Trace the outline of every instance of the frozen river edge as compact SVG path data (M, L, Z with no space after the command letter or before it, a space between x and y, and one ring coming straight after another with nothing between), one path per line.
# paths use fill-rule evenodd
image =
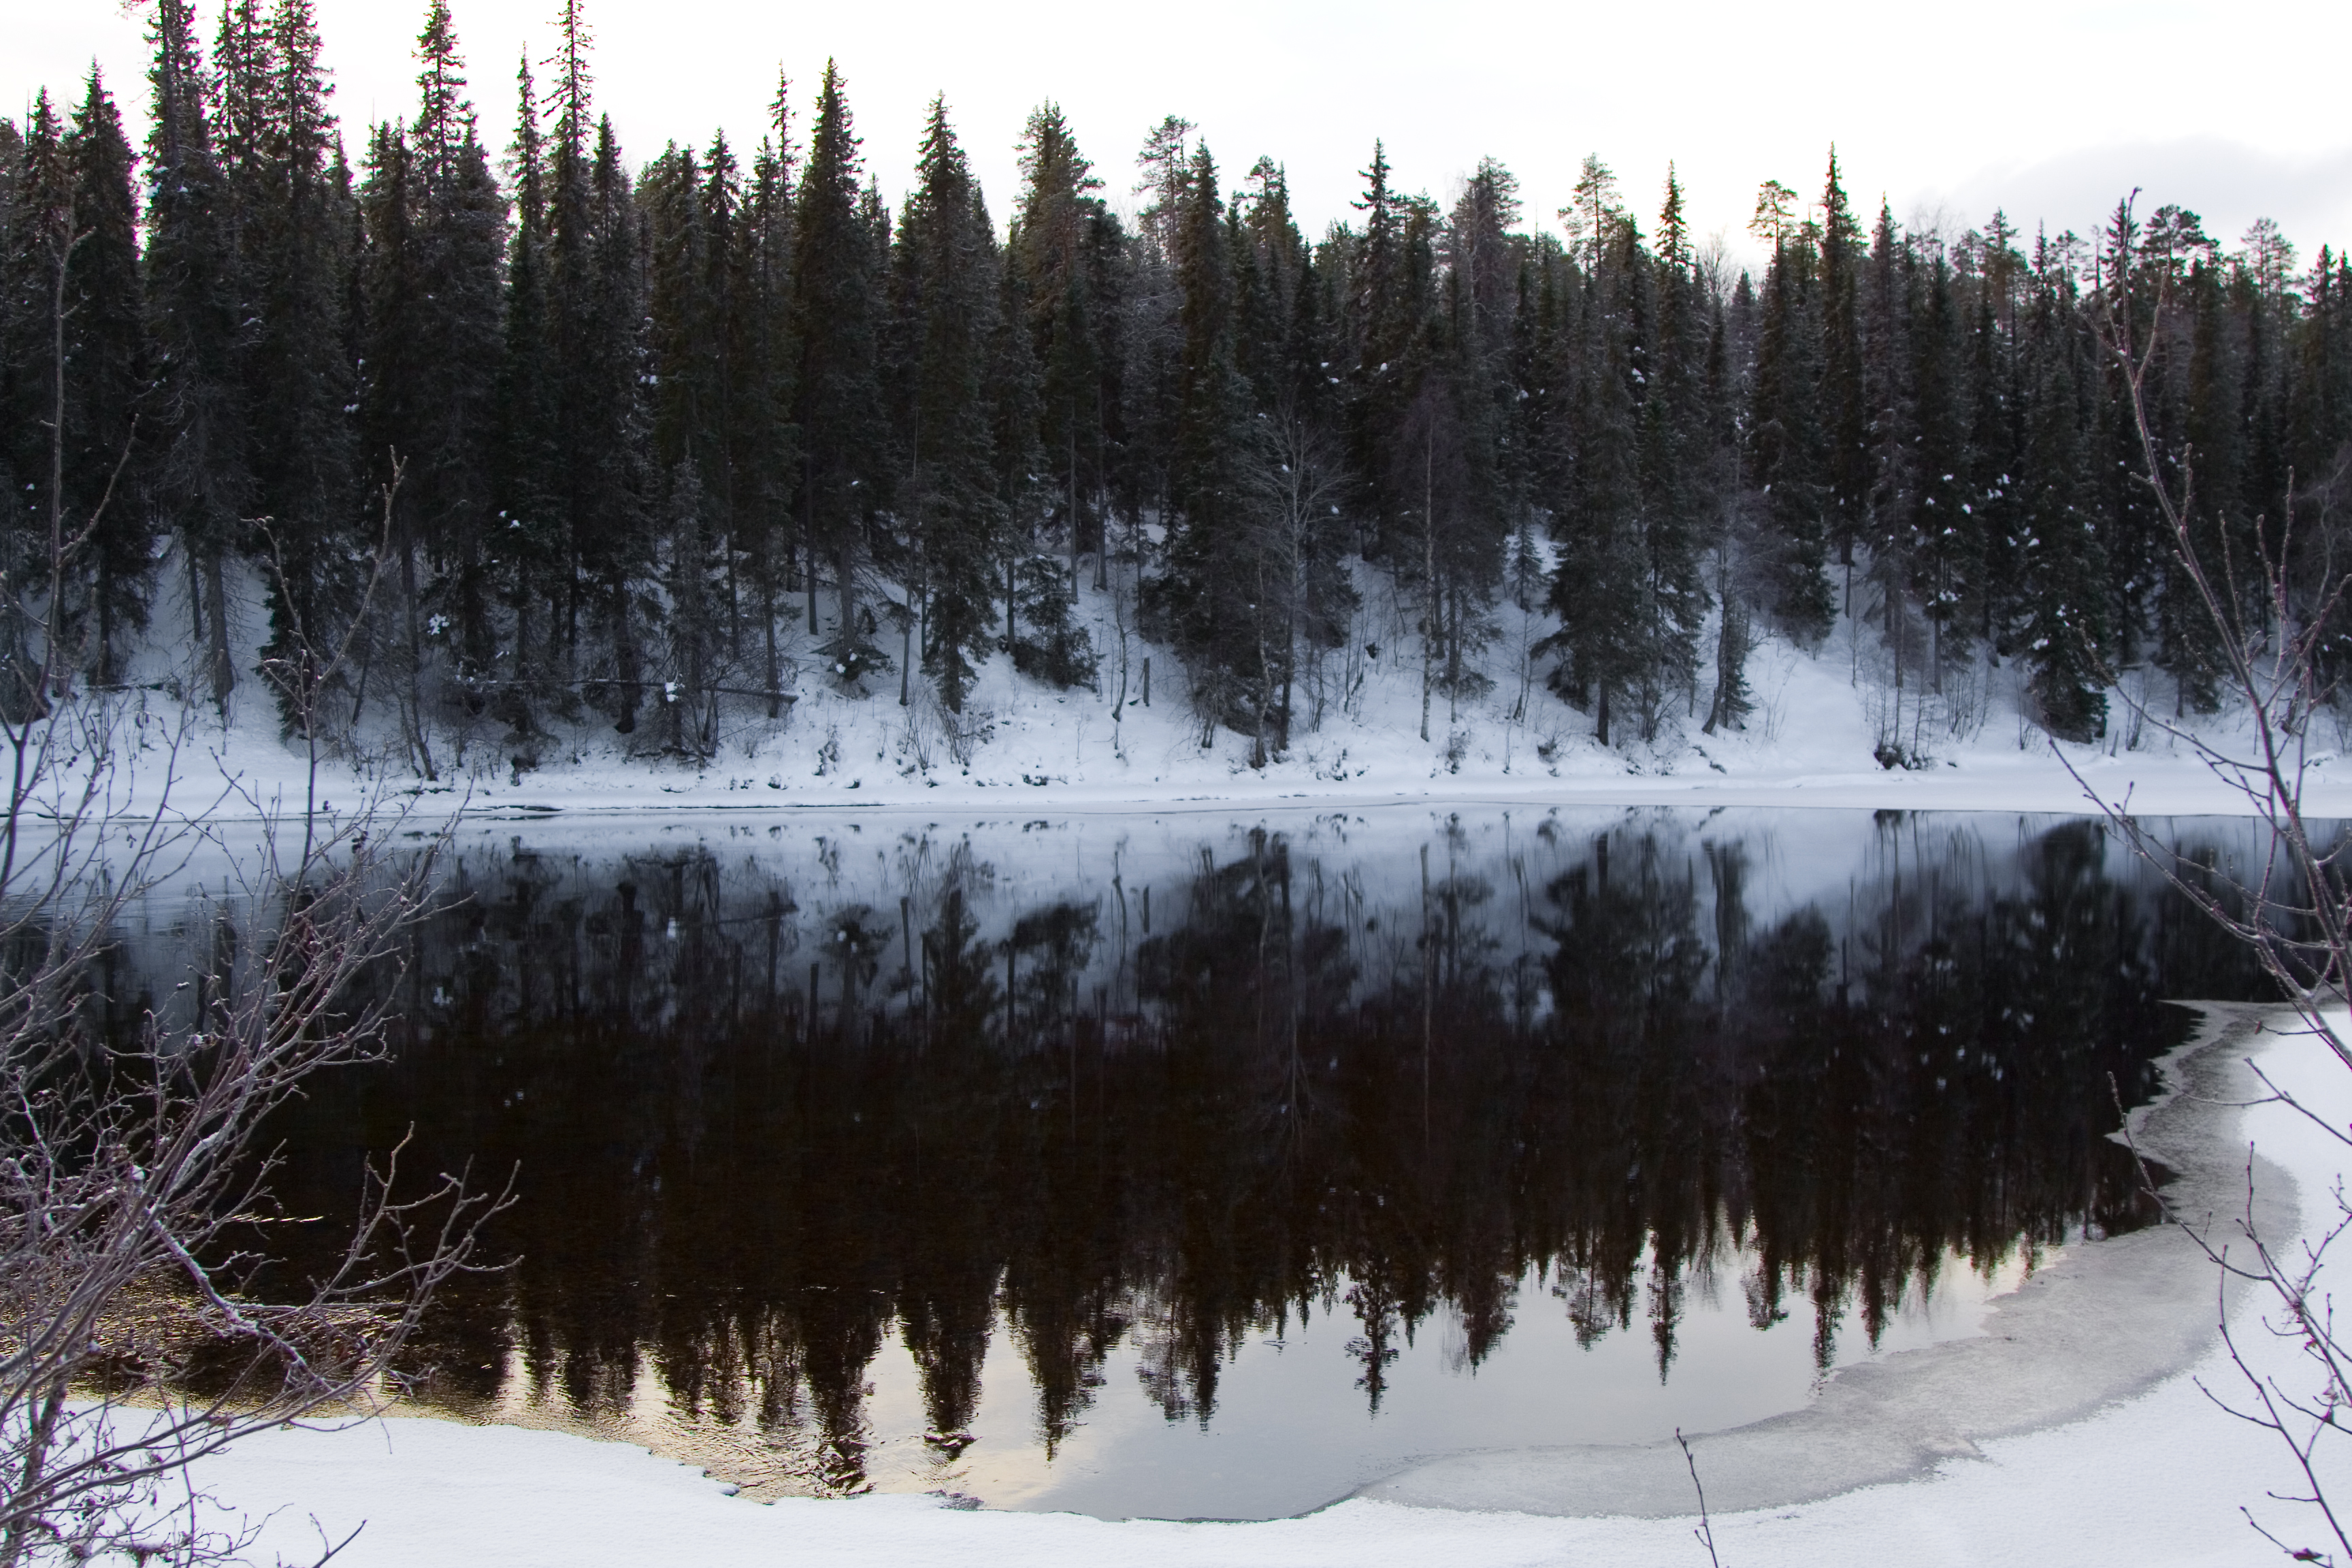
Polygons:
M1696 1505L1677 1451L1540 1449L1465 1455L1409 1469L1344 1501L1297 1517L1250 1523L1106 1521L1079 1515L961 1510L931 1497L897 1495L750 1505L697 1471L631 1446L550 1432L394 1416L341 1427L264 1433L202 1466L199 1480L231 1515L268 1519L258 1547L291 1557L366 1525L338 1560L347 1568L439 1568L494 1562L518 1568L614 1568L650 1562L725 1565L793 1562L850 1568L1414 1568L1442 1561L1471 1568L1685 1568L1706 1556L1692 1537ZM2208 1396L2244 1388L2218 1343L2216 1275L2183 1236L2167 1226L2070 1249L1988 1321L1989 1335L1849 1370L1808 1411L1693 1439L1723 1560L1746 1568L1874 1568L1889 1560L1956 1568L2046 1561L2132 1562L2143 1568L2224 1568L2271 1552L2248 1528L2240 1506L2299 1539L2316 1516L2264 1498L2291 1480L2293 1465L2274 1438L2231 1417ZM2206 1007L2204 1026L2171 1058L2170 1092L2132 1119L2140 1146L2173 1165L2175 1207L2228 1222L2245 1201L2246 1139L2257 1141L2258 1218L2279 1237L2324 1229L2343 1146L2282 1105L2243 1106L2254 1083L2246 1058L2337 1126L2352 1119L2352 1083L2331 1056L2273 1007ZM2295 1347L2252 1331L2241 1341L2256 1368L2301 1383ZM2232 1306L2249 1329L2259 1301ZM2331 1485L2352 1485L2331 1458Z
M2217 1342L2217 1273L2178 1224L2165 1224L2074 1247L1994 1305L1983 1336L1913 1350L1838 1371L1808 1407L1695 1440L1709 1506L1718 1513L1779 1508L1924 1476L1951 1458L1980 1458L1979 1442L2068 1424L2140 1394L2193 1364ZM2142 1152L2174 1173L2163 1194L2174 1215L2231 1238L2247 1203L2247 1146L2241 1135L2242 1106L2263 1092L2246 1061L2271 1023L2291 1027L2293 1013L2257 1005L2197 1003L2204 1020L2166 1062L2168 1093L2132 1115L2132 1135ZM1360 1489L1357 1496L1423 1508L1512 1511L1548 1516L1671 1518L1694 1512L1692 1480L1680 1448L1671 1442L1459 1453L1418 1465ZM2287 1173L2260 1157L2253 1163L2254 1223L2269 1237L2294 1235L2298 1195Z

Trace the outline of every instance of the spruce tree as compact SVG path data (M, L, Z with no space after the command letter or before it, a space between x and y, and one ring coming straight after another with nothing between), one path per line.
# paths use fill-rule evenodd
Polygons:
M1384 556L1401 546L1409 491L1392 455L1410 395L1407 380L1408 348L1416 325L1406 295L1403 206L1389 185L1390 168L1382 143L1376 142L1371 165L1361 174L1367 184L1355 206L1365 215L1362 235L1353 247L1346 324L1348 338L1340 346L1347 370L1343 417L1349 469L1357 484L1353 510Z
M1048 102L1032 113L1020 146L1024 191L1007 248L1009 264L1018 268L1031 309L1027 324L1041 374L1039 390L1040 443L1061 482L1055 488L1055 513L1068 532L1073 563L1082 546L1102 547L1099 500L1105 487L1107 316L1103 271L1098 254L1106 236L1107 208L1097 194L1102 186L1057 106Z
M1005 601L1007 652L1013 650L1019 628L1015 561L1030 545L1047 464L1040 437L1042 375L1028 327L1030 299L1019 269L1008 266L1000 268L998 310L989 352L987 400L995 492L1003 521L1002 582Z
M2172 554L2168 534L2147 483L2139 435L2122 367L2112 353L2100 353L2095 363L2089 503L2100 536L2107 568L2114 665L2126 669L2140 662L2167 559ZM2130 342L2146 344L2158 328L2154 314L2162 262L2150 255L2145 230L2126 201L2120 202L2100 236L2096 295L2085 304L2095 318L2127 325ZM2165 376L2152 359L2141 392L2147 410L2161 433L2168 402Z
M389 486L397 468L418 462L433 368L419 328L425 302L415 224L421 205L415 190L416 173L404 131L397 122L386 122L372 132L359 200L365 241L358 261L361 309L360 437L363 471L372 488ZM395 498L389 546L397 563L394 683L411 759L428 780L436 773L422 704L424 621L419 592L417 508L404 480Z
M1702 732L1711 734L1720 727L1741 728L1755 701L1745 672L1753 647L1752 563L1756 547L1755 510L1740 486L1738 408L1740 394L1740 345L1753 308L1752 287L1744 270L1734 287L1728 309L1717 299L1711 300L1697 455L1707 490L1706 503L1713 512L1714 585L1718 616L1714 690Z
M933 100L921 147L916 188L902 212L891 288L897 335L905 346L898 447L906 468L898 492L912 526L919 566L913 576L921 598L922 658L950 711L959 713L987 655L998 562L1003 557L1003 505L996 481L987 394L992 345L999 329L1000 263L984 203L949 121L943 99ZM1028 331L1030 324L1015 321L1008 330Z
M509 208L480 142L446 0L433 0L417 46L421 107L410 137L417 295L413 322L425 372L404 499L445 585L456 665L472 704L495 659L492 584L487 543L495 514L499 383L505 350L502 289Z
M1980 589L1983 552L1979 521L1970 506L1969 463L1966 439L1969 414L1959 309L1947 260L1938 253L1929 263L1926 285L1914 295L1909 329L1916 463L1908 533L1916 543L1914 574L1930 634L1926 682L1939 693L1948 665L1966 653L1970 641L1964 610Z
M1499 580L1520 497L1514 441L1518 410L1512 368L1520 250L1511 230L1521 216L1516 177L1491 157L1475 168L1446 223L1443 238L1447 279L1440 344L1432 356L1448 408L1454 470L1433 558L1437 575L1431 596L1440 619L1444 661L1443 688L1453 701L1483 694L1486 681L1465 663L1482 643L1494 585Z
M1864 379L1860 303L1863 249L1859 227L1843 185L1833 147L1824 188L1819 240L1822 351L1817 394L1822 413L1824 497L1829 536L1847 576L1845 612L1853 614L1851 582L1854 546L1866 530L1871 480L1869 455L1869 392Z
M31 548L38 500L18 478L27 365L19 360L23 348L19 280L16 275L18 236L17 195L23 167L23 136L14 121L0 115L0 416L7 424L0 433L0 570L15 574L22 571L21 552ZM26 694L16 686L25 668L24 628L14 595L0 595L0 659L7 661L7 690L0 693L1 711L16 714Z
M653 563L648 513L656 497L646 450L647 417L644 404L645 271L641 224L622 153L609 118L599 116L587 189L586 241L576 357L568 368L566 417L562 429L579 574L596 605L610 658L610 709L617 733L634 733L644 693L644 631L639 586Z
M255 484L252 503L261 515L271 634L266 652L282 713L289 727L313 727L322 721L314 687L356 604L373 530L355 550L352 527L359 511L352 461L352 266L355 213L310 0L278 0L265 16L247 0L226 15L219 63L231 154L230 177L239 201L240 275L248 288L243 373Z
M2086 742L2103 734L2105 721L2105 670L2111 633L2103 546L2086 499L2091 370L2085 324L2076 310L2075 287L2063 244L2038 245L2024 354L2028 364L2022 555L2027 579L2027 621L2022 628L2033 696L2046 726L2060 738Z
M1549 678L1555 691L1594 712L1596 740L1611 744L1617 700L1647 674L1650 651L1645 616L1648 573L1641 494L1638 412L1633 394L1634 371L1622 315L1604 295L1604 279L1623 286L1605 269L1586 275L1576 352L1576 455L1555 522L1561 565L1554 579L1551 603L1561 626L1538 650L1566 656Z
M1829 533L1824 433L1818 397L1820 355L1811 258L1801 247L1784 242L1773 254L1760 299L1747 458L1748 482L1759 494L1769 522L1770 542L1764 566L1767 603L1779 625L1801 645L1818 645L1833 624L1835 602L1826 573Z
M790 135L788 84L781 78L772 109L773 131L755 154L746 217L739 237L744 268L740 373L733 405L738 451L738 538L761 607L761 658L770 720L781 716L782 656L777 636L780 608L796 557L793 502L799 472L797 428L793 422L797 365L793 323L793 152Z
M367 243L360 258L362 466L373 488L388 484L396 461L402 476L392 515L398 628L390 649L403 729L420 771L430 778L437 769L429 741L440 695L427 684L433 668L457 678L450 692L471 712L486 708L496 648L486 537L492 530L503 342L500 292L506 208L477 136L461 59L446 5L434 0L417 42L421 109L412 127L386 123L373 135L361 205Z
M71 282L68 270L72 237L73 182L61 124L45 89L37 95L16 143L7 212L5 298L0 298L0 367L8 398L5 430L0 430L11 504L0 566L13 583L46 580L49 574L54 534L70 525L53 459L52 431L57 426L60 293ZM26 683L48 655L22 612L23 602L14 591L7 595L5 656L17 673L5 697L12 718L35 710L48 698ZM79 641L70 605L52 607L50 636ZM70 648L60 648L61 661L68 671L79 664Z
M706 236L706 297L712 302L709 452L710 493L706 509L718 557L714 587L724 595L722 626L702 628L714 647L723 638L725 657L730 664L741 656L745 585L740 574L744 535L757 527L756 446L765 437L755 417L758 375L751 362L756 350L756 271L742 170L723 132L719 132L706 152L699 203Z
M714 246L704 199L702 171L693 150L672 143L646 167L635 192L647 231L647 353L654 389L651 400L651 447L656 468L667 474L684 463L714 469L724 460L720 301L714 291Z
M247 433L237 365L239 280L231 195L215 148L205 93L206 69L196 40L193 0L158 0L150 23L154 54L147 160L145 294L152 370L142 421L148 507L156 519L176 526L187 574L192 633L203 649L201 679L215 704L226 704L237 677L230 640L226 568L239 550L249 494Z
M2021 499L2023 495L2025 399L2018 340L2017 279L2023 274L2023 259L2009 244L2015 232L1998 210L1976 247L1975 302L1969 342L1967 378L1971 416L1969 437L1969 496L1961 504L1976 527L1983 561L1979 588L1968 610L1979 637L2000 660L2016 653L2015 628L2022 615Z
M1919 530L1922 474L1910 335L1917 289L1914 258L1884 201L1859 277L1864 458L1867 474L1862 537L1871 550L1870 572L1881 638L1892 659L1892 675L1898 705L1906 684L1927 685L1918 669L1926 658L1911 614L1926 539ZM1895 751L1907 756L1907 742L1894 741Z
M795 207L793 281L798 357L795 392L802 468L799 497L810 560L808 585L810 632L817 634L816 573L820 558L832 568L837 599L832 635L823 645L826 670L847 685L885 665L859 620L857 576L868 555L867 521L882 481L887 431L877 367L878 308L875 239L861 204L859 151L838 69L827 62Z
M634 189L609 120L594 113L588 54L593 41L578 0L565 0L549 100L551 118L547 148L549 373L552 384L549 479L565 553L557 577L566 671L625 736L635 733L644 696L644 651L638 587L650 563L648 510L652 503L644 395L644 259ZM583 620L591 641L583 647Z
M67 366L64 483L67 508L81 527L96 526L87 549L89 674L101 685L121 680L124 640L146 624L152 530L133 441L149 363L130 147L114 104L94 68L63 143L71 187L68 220L72 237L66 280Z
M2242 432L2236 416L2239 402L2231 323L2219 266L2209 254L2191 264L2184 297L2190 325L2183 416L2187 464L2191 481L2189 523L2191 545L2209 568L2245 543L2244 515L2240 503ZM2202 598L2185 571L2168 570L2164 594L2160 660L2175 679L2177 710L2209 713L2217 710L2223 653Z
M1171 234L1179 298L1180 349L1170 486L1175 514L1170 525L1165 574L1154 584L1150 605L1187 667L1205 745L1219 723L1251 732L1259 729L1251 700L1263 691L1252 583L1231 570L1246 528L1242 478L1236 467L1248 420L1247 390L1234 362L1232 248L1213 161L1204 144L1193 150Z
M552 366L553 312L549 296L551 243L546 162L539 128L539 106L527 58L518 66L519 114L508 166L514 200L514 224L506 258L505 313L489 425L494 523L488 544L506 567L499 578L511 606L512 641L505 684L498 687L497 712L526 748L539 725L530 693L555 671L544 647L564 599L558 575L568 568L568 549L557 501L555 408Z
M547 347L549 501L557 538L557 563L550 583L568 685L582 679L581 621L597 492L609 487L607 429L594 429L604 397L598 324L593 308L598 279L593 142L594 128L588 54L593 41L578 0L565 0L559 17L559 49L546 63L553 71L546 102L550 120L545 155ZM635 728L634 705L615 717L615 728L625 734Z
M1636 362L1644 522L1644 617L1650 650L1643 682L1645 739L1654 739L1661 709L1672 691L1684 689L1696 708L1696 637L1708 605L1701 564L1717 504L1710 490L1704 427L1706 338L1680 184L1670 164L1654 257L1642 253L1631 224L1624 225L1622 240L1642 352Z

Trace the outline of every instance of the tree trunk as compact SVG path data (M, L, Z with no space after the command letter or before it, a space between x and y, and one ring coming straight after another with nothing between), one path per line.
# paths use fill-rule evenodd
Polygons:
M1454 584L1448 586L1445 596L1450 611L1446 637L1447 656L1447 677L1449 694L1449 725L1458 717L1458 697L1461 680L1461 626L1463 616L1459 584Z
M215 705L223 710L236 684L236 663L230 649L229 626L222 552L216 549L205 550L201 565L205 605L205 634L208 646L208 671Z
M838 638L844 651L857 645L858 632L856 616L856 591L853 570L852 546L845 541L836 550L835 562L837 577Z
M101 687L110 686L114 682L113 636L113 574L101 547L95 580L98 628L94 672L97 683Z
M764 611L766 688L768 692L767 716L772 721L780 716L780 668L776 631L776 596L772 573L763 588Z
M640 652L629 612L626 578L617 571L608 579L607 593L615 658L620 710L614 727L617 733L633 734L636 722L636 712L642 700Z
M817 598L818 555L814 512L814 500L813 496L804 508L804 538L806 545L807 573L805 583L807 626L810 636L814 637L818 631Z
M425 721L421 700L422 646L413 537L404 537L402 550L402 582L407 637L406 702L413 739L420 769L428 782L435 782L436 772L425 734Z
M1425 451L1424 533L1424 569L1423 584L1424 615L1423 629L1423 669L1419 737L1425 743L1429 739L1429 721L1433 675L1434 644L1438 617L1433 557L1433 434Z

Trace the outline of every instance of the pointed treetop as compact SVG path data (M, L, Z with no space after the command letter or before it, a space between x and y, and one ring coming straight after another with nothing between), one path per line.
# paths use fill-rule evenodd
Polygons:
M1846 193L1843 188L1834 143L1831 147L1822 198L1822 241L1825 259L1833 262L1842 258L1855 245L1859 233Z
M1664 200L1659 217L1657 255L1660 260L1677 269L1686 268L1690 265L1692 252L1689 241L1684 195L1674 163L1670 161Z
M959 188L969 184L969 163L950 122L943 91L935 95L927 113L925 132L919 152L919 170L926 189L942 192L951 184Z
M790 97L790 79L780 66L777 76L777 88L769 108L770 121L772 131L774 149L783 166L789 167L792 153Z
M509 175L521 193L537 192L541 176L541 141L537 118L538 103L528 52L519 58L517 77L519 105L514 139L506 163Z
M119 121L111 97L104 87L101 67L93 59L86 79L85 98L76 115L76 129L85 131L103 119Z
M1374 213L1376 223L1380 215L1385 213L1389 200L1388 180L1391 166L1385 157L1383 142L1376 138L1374 157L1370 168L1359 173L1367 183L1365 197L1351 204L1358 209Z

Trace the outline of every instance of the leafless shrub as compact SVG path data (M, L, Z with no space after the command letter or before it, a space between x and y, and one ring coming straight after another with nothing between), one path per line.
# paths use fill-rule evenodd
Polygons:
M939 716L950 756L960 768L968 768L980 747L993 737L995 723L995 710L968 705L961 714L941 710Z
M178 839L166 830L92 871L68 846L46 846L27 865L80 865L85 873L60 886L42 875L0 924L0 1565L110 1553L205 1562L229 1544L173 1524L158 1501L193 1462L247 1434L360 1399L379 1384L440 1284L471 1266L478 1225L503 1202L471 1192L463 1174L439 1174L416 1194L396 1194L397 1157L367 1173L359 1221L331 1267L297 1285L272 1287L265 1244L289 1221L269 1198L275 1158L259 1142L267 1120L315 1073L375 1058L389 1004L354 985L365 967L391 960L395 938L423 904L430 854L394 864L362 817L344 817L281 861L279 831L267 831L228 894L203 903L198 929L223 935L191 963L173 1005L109 1028L98 963L131 900L156 892ZM60 836L117 837L124 825L100 819L59 824Z
M421 910L433 861L429 850L394 859L384 820L368 809L331 815L317 796L318 700L335 660L299 642L280 679L310 742L314 773L304 810L264 822L199 923L213 934L169 1003L126 1021L107 992L104 960L131 909L163 889L205 842L202 800L181 806L180 740L123 749L117 709L73 690L74 650L59 590L109 502L77 525L64 514L54 464L45 592L6 585L22 632L0 721L10 771L6 825L0 832L0 1568L117 1555L178 1564L226 1561L252 1544L249 1531L212 1526L187 1467L255 1431L359 1405L381 1385L441 1283L474 1266L479 1226L506 1201L471 1190L463 1173L437 1175L415 1194L396 1193L397 1157L367 1173L356 1228L310 1278L279 1282L268 1268L268 1242L295 1222L274 1206L265 1124L314 1074L378 1055L392 991L358 984Z
M2243 799L2265 829L2257 860L2242 871L2192 860L2131 814L2129 798L2108 802L2084 785L2134 850L2190 903L2252 950L2307 1031L2352 1070L2352 1048L2337 1026L2352 976L2352 903L2341 863L2352 841L2309 823L2301 805L2312 762L2310 721L2332 696L2322 655L2325 633L2342 606L2348 578L2323 547L2316 592L2296 593L2293 477L2283 517L2258 526L2252 561L2223 546L2214 555L2197 542L2193 453L2182 453L2178 484L2170 483L2143 394L2169 303L2170 269L2153 268L2153 300L2137 300L2128 203L2117 226L2113 275L2103 277L2092 307L2103 343L2120 378L2138 432L2143 479L2158 508L2175 559L2217 639L2221 688L2242 706L2252 733L2242 745L2231 746L2150 709L2136 688L2118 686L2135 739L2151 726L2193 754ZM2189 1222L2183 1226L2221 1274L2221 1334L2243 1386L2232 1393L2206 1390L2221 1408L2277 1436L2294 1460L2300 1489L2270 1497L2315 1510L2336 1550L2292 1545L2244 1508L2249 1524L2295 1561L2352 1563L2352 1538L2327 1491L2322 1450L2352 1432L2352 1346L2336 1331L2326 1278L2329 1251L2352 1227L2352 1208L2339 1182L2334 1191L2335 1218L2302 1242L2284 1245L2256 1223L2251 1161L2246 1209L2227 1226ZM2258 1370L2248 1359L2227 1306L2232 1279L2255 1285L2262 1329L2300 1347L2302 1377ZM2309 1120L2352 1153L2352 1138L2255 1069L2267 1097Z

